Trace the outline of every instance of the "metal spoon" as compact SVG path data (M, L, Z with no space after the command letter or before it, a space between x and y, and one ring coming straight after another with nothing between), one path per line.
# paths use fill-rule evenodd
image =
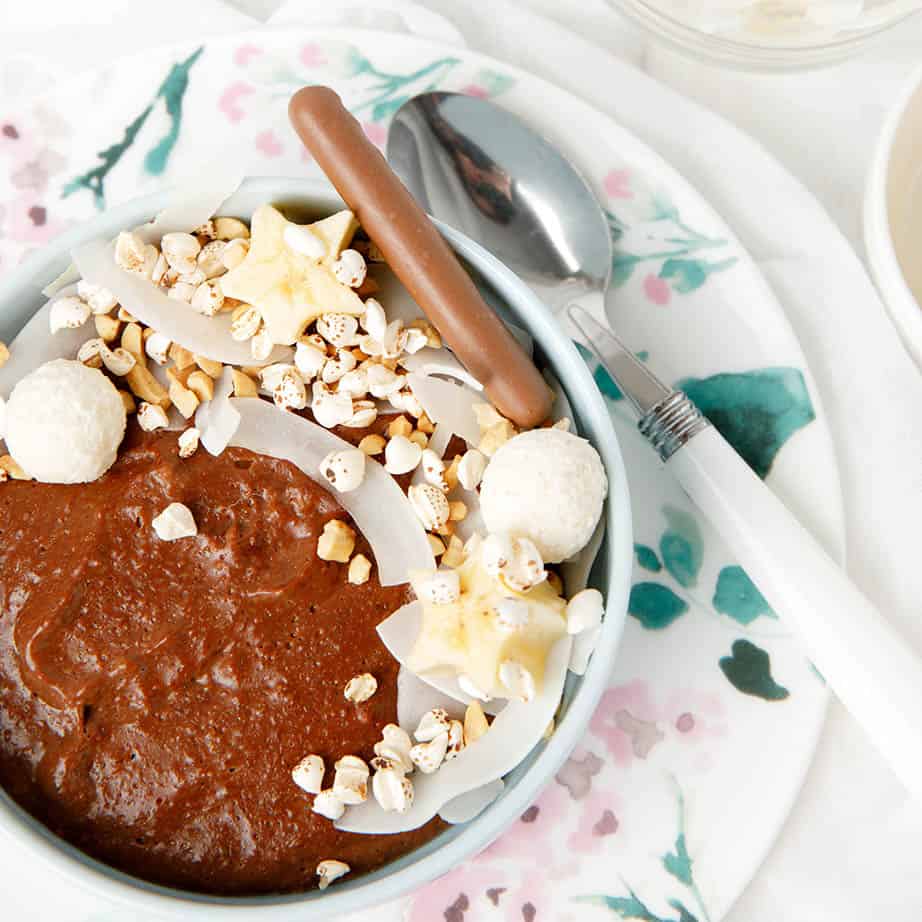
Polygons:
M640 418L638 427L691 498L734 551L773 609L800 633L808 655L911 792L922 797L922 663L910 647L850 581L813 538L704 417L685 394L660 382L609 330L603 305L612 261L612 246L604 214L588 186L559 152L515 116L484 100L447 93L427 93L410 100L396 113L386 149L392 166L420 203L432 214L477 239L532 285L547 303L571 323L631 400Z

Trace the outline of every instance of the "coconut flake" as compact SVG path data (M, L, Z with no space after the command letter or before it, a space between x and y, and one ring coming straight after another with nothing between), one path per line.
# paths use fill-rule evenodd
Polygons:
M9 345L10 357L0 370L0 397L8 397L17 383L30 372L49 361L57 359L73 359L81 345L91 337L86 328L65 328L54 334L49 333L49 318L53 301L49 301L35 313ZM58 297L63 297L76 294L76 285L60 289Z
M464 705L455 699L445 694L421 679L403 664L399 669L396 683L397 691L397 710L398 724L410 734L414 732L423 716L432 709L444 709L452 718L463 719Z
M200 431L200 442L211 455L220 455L231 441L240 423L240 414L230 400L233 390L233 375L231 369L225 368L216 384L212 400L200 404L195 413L195 425Z
M377 626L377 631L383 643L394 658L405 668L422 626L422 603L414 601L404 605ZM412 674L420 680L448 698L465 706L473 700L471 696L464 692L453 674L445 672L441 673ZM501 707L504 699L497 701L480 702L487 713L496 714Z
M379 582L383 587L407 583L409 570L434 569L434 560L428 540L408 500L392 477L375 461L370 458L366 460L365 478L357 490L337 495L336 499L347 511L370 544L377 564ZM291 462L324 487L329 486L319 473L320 463L330 452L353 449L351 445L325 429L297 415L280 409L264 400L252 398L234 398L230 402L240 416L240 423L230 444Z
M45 286L40 292L48 298L53 298L58 295L65 296L71 292L65 292L64 289L73 287L76 293L75 283L80 280L80 275L75 265L71 261L63 272Z
M249 343L236 341L230 336L231 312L226 312L213 317L207 317L193 310L186 303L170 298L148 280L123 270L115 263L111 245L101 240L95 240L81 246L72 252L72 256L84 280L108 288L127 311L177 344L192 352L221 363L242 366L253 363ZM291 351L277 346L266 360L267 364L281 361Z
M443 423L453 433L463 438L470 444L476 445L480 442L481 433L473 408L475 404L484 402L483 396L471 388L412 372L408 377L410 389L420 402L428 417L435 423Z
M414 777L415 795L413 805L404 814L386 813L373 801L354 807L334 825L342 831L367 834L393 834L419 828L431 819L452 800L503 777L521 763L541 740L558 707L563 689L571 647L571 638L567 636L555 643L549 654L542 688L531 702L510 701L492 723L489 731L474 744L463 749L455 759L442 765L436 774Z
M171 201L153 220L134 230L144 242L158 244L166 233L180 232L191 233L218 213L222 204L237 190L243 180L244 172L239 164L222 159L211 161L193 175L185 179L171 190Z
M444 805L439 812L439 817L444 821L450 824L459 824L468 822L474 819L499 797L505 786L503 779L497 779L482 786L474 789L453 799Z
M409 372L427 376L439 375L457 379L471 388L478 391L483 391L483 385L472 375L468 372L457 358L448 350L444 348L437 349L429 347L425 347L418 352L404 356L400 361L400 365Z

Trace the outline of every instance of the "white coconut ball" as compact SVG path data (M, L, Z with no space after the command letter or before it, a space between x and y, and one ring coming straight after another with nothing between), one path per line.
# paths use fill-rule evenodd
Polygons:
M599 455L589 442L571 433L550 427L525 432L513 438L499 448L488 465L481 484L481 510L486 526L491 533L502 533L532 539L545 562L560 562L571 557L587 545L598 523L607 491L607 478Z
M113 465L126 428L126 411L121 398L112 382L99 370L90 368L77 361L58 359L44 364L18 382L7 402L5 436L8 450L16 462L34 479L49 483L77 483L95 481Z

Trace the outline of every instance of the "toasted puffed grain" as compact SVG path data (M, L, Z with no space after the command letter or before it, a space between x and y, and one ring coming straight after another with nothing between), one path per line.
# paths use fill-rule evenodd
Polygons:
M200 402L206 402L212 400L214 395L214 379L208 375L201 371L193 371L188 377L186 383L186 387L194 393L198 398Z
M132 394L124 390L119 390L118 392L122 400L126 414L130 415L136 412L136 402Z
M232 372L234 395L236 397L258 397L258 385L256 381L248 375L239 370L235 369Z
M223 372L223 367L222 363L212 360L198 354L194 356L195 362L201 370L214 379L220 378Z
M195 356L188 350L174 342L171 346L169 351L169 355L178 369L183 369L195 364Z
M169 391L169 397L184 418L188 419L192 417L199 405L199 399L195 393L191 390L175 381L171 383Z
M170 406L171 400L166 390L147 368L143 361L139 361L128 373L124 379L132 393L143 401L166 409Z
M357 447L368 456L374 456L379 454L385 449L386 441L383 436L375 434L371 434L362 438Z
M333 519L326 523L318 541L317 553L319 558L323 560L347 563L352 555L355 545L356 533L349 525L339 520Z
M117 339L121 328L121 323L118 319L106 314L98 314L94 316L94 323L99 337L106 343L111 343Z
M409 437L413 431L413 426L405 416L400 415L390 422L387 432L390 437L399 436Z

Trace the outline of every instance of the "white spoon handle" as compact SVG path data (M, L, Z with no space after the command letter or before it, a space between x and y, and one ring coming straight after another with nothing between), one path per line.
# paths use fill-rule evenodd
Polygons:
M774 610L802 636L806 653L909 790L922 800L922 663L910 647L851 582L814 539L712 426L693 435L666 463L690 497L737 554L742 565Z

